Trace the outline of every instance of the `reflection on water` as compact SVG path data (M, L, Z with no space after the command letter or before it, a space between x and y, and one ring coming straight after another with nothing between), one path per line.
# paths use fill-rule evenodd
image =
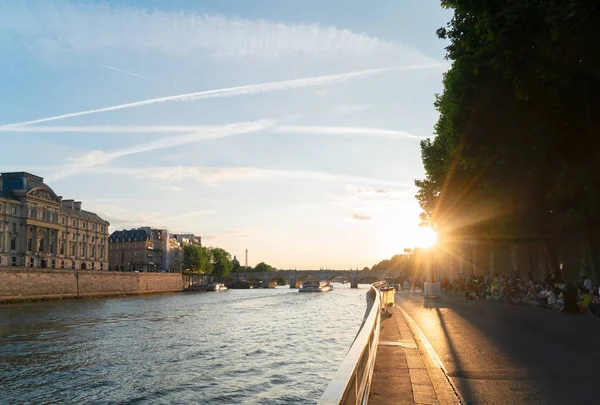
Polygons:
M357 332L364 314L367 286L354 290L338 284L333 292L324 294L302 294L288 288L249 290L231 290L220 293L205 293L27 303L0 306L0 375L2 403L17 404L78 404L82 403L159 404L184 404L188 403L219 404L243 403L254 404L290 404L315 403L333 376Z

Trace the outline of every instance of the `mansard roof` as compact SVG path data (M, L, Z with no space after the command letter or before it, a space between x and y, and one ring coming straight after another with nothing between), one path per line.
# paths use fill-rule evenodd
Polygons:
M150 240L151 236L147 229L133 229L127 230L115 231L110 235L108 239L110 243L119 242L142 241Z
M108 225L108 221L104 220L98 215L94 213L88 211L75 209L67 206L62 205L60 209L62 213L70 217L75 217L93 222L104 223Z

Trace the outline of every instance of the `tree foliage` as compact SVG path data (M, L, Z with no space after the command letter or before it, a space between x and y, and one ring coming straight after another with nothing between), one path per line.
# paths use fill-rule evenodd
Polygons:
M274 270L273 267L269 265L264 262L260 262L254 267L253 271L256 272L269 272Z
M600 116L600 49L595 42L600 22L600 3L592 0L516 0L494 1L468 0L443 0L441 5L454 10L454 15L447 27L438 30L438 36L448 39L447 57L454 62L443 78L444 91L436 97L435 105L440 115L435 128L436 139L422 141L421 148L426 177L415 182L418 188L417 198L423 210L421 218L424 223L433 224L446 233L466 235L542 235L559 215L588 219L597 216L600 211Z
M233 265L232 258L231 254L221 248L210 248L210 250L212 257L211 263L213 268L212 275L218 279L221 280L230 274L233 269Z
M376 264L372 266L372 270L396 270L403 271L406 269L408 256L404 254L397 254L393 256L392 255L391 259L387 259L383 260Z
M196 273L208 274L212 273L212 254L209 248L196 245L186 245L183 249L183 268Z

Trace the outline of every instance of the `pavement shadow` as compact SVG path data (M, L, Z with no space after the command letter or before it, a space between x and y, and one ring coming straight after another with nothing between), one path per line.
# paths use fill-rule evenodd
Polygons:
M438 302L424 302L424 307L436 311L438 321L452 359L457 370L451 375L467 403L477 403L474 390L469 381L480 378L467 374L460 356L469 356L473 353L459 353L446 319L440 309L448 308L478 331L493 344L493 348L507 357L514 366L514 375L506 377L520 383L526 382L541 395L540 399L545 403L558 404L593 403L597 401L597 386L598 376L597 365L600 361L600 321L585 315L574 315L528 306L513 306L497 301L464 301L457 295ZM477 352L483 343L471 337L473 352ZM520 376L519 370L524 371L524 375Z

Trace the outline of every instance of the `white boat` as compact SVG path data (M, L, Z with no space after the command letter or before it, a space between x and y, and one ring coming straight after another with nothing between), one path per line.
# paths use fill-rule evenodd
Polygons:
M227 290L227 288L224 284L220 283L211 283L213 284L209 284L207 288L207 291L217 291L215 292L223 291Z
M299 292L330 292L333 288L330 283L315 281L317 280L307 280L302 282Z

